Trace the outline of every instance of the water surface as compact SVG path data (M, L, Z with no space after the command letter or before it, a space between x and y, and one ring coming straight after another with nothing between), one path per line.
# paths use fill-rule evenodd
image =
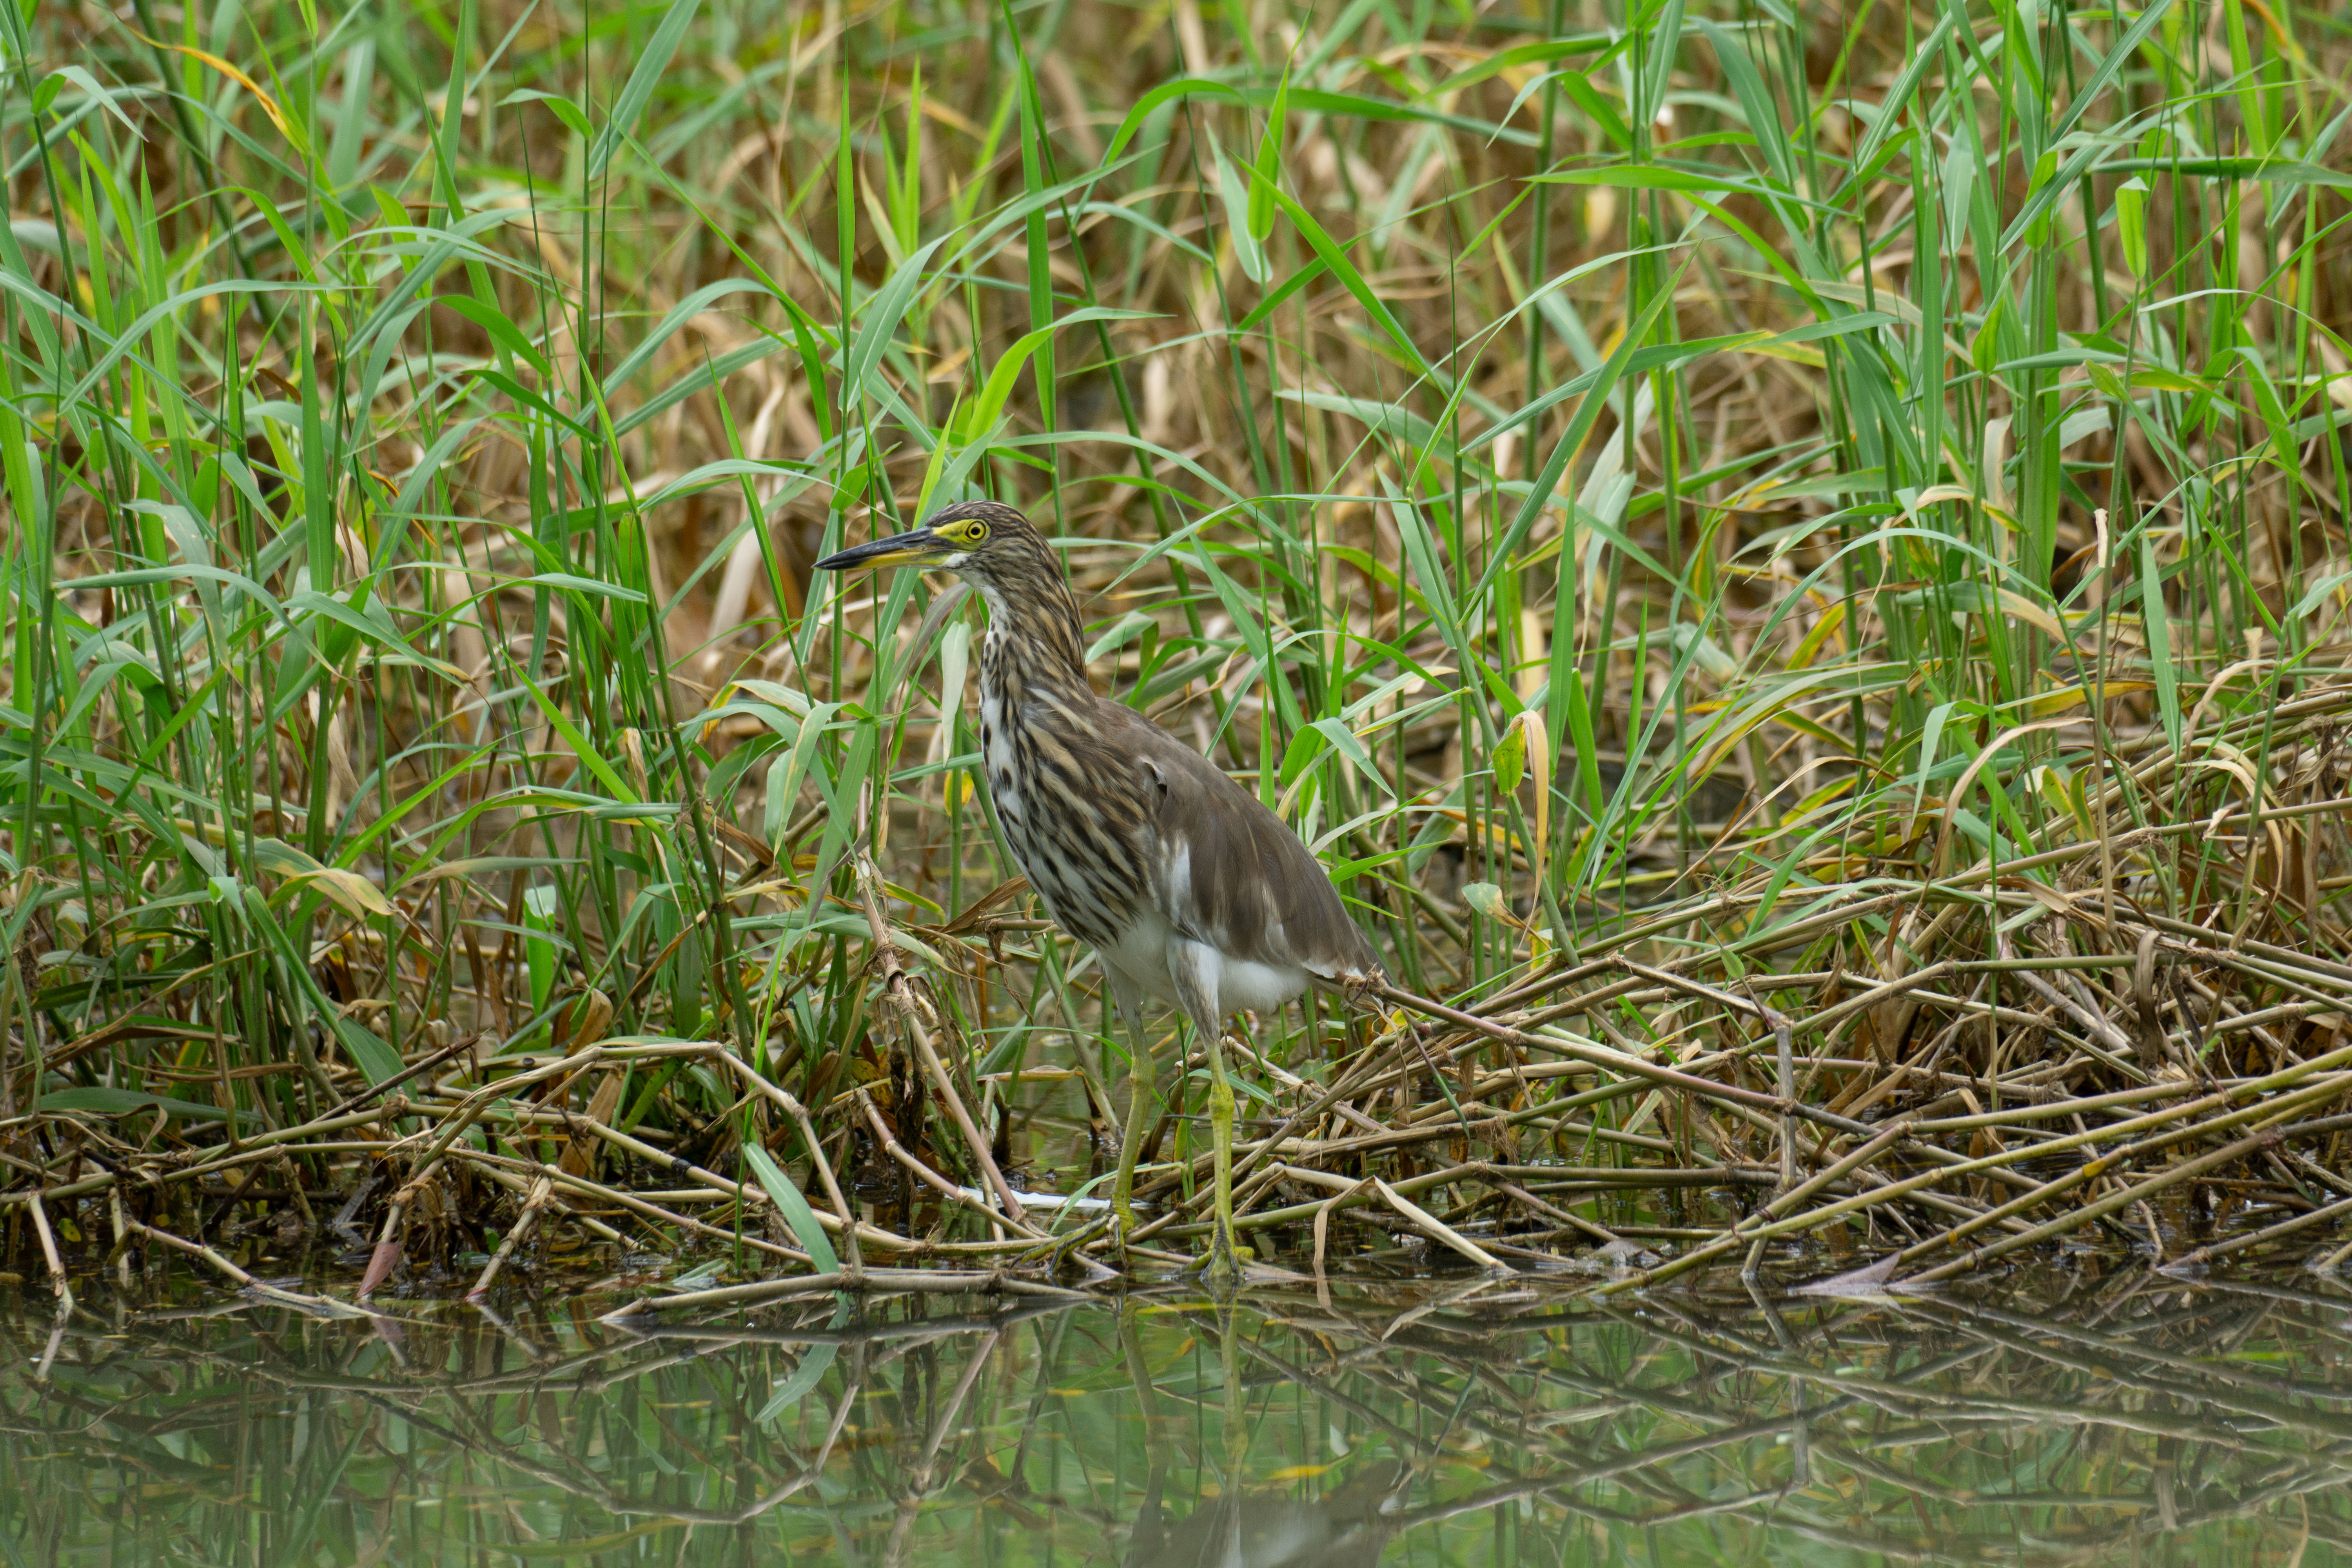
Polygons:
M391 1303L379 1317L320 1318L227 1295L196 1279L132 1300L94 1287L62 1318L38 1289L0 1299L0 1562L47 1564L938 1563L1368 1568L1372 1564L2331 1563L2352 1561L2352 1290L2310 1274L2180 1280L2136 1264L2093 1263L1927 1300L1775 1297L1727 1281L1685 1292L1594 1303L1588 1280L1337 1281L1257 1289L1226 1309L1179 1283L1087 1302L944 1297L810 1300L631 1329L597 1319L633 1293L517 1295L495 1313L448 1302Z

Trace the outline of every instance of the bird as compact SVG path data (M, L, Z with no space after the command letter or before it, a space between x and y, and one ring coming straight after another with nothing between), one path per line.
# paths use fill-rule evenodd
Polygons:
M1131 1045L1130 1091L1111 1205L1122 1250L1134 1228L1133 1185L1139 1148L1160 1111L1142 1007L1147 997L1174 1005L1208 1049L1215 1205L1207 1272L1213 1284L1237 1279L1231 1179L1235 1107L1225 1058L1223 1026L1235 1012L1276 1009L1312 987L1353 998L1386 973L1321 864L1287 824L1202 755L1129 706L1097 694L1088 678L1080 609L1048 543L1018 508L989 500L946 505L916 528L841 551L814 563L826 573L895 567L945 571L962 578L982 597L990 619L980 658L979 711L982 762L1005 848L1056 925L1094 950Z

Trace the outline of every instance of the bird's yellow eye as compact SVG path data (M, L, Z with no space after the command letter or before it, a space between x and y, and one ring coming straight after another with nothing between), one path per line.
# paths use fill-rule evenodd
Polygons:
M988 531L985 524L976 520L967 521L961 531L962 538L969 543L977 544L986 537Z

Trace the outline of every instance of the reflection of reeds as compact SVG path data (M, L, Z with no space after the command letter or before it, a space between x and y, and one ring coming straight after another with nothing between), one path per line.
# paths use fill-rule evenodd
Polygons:
M2335 1378L2346 1296L2284 1284L2213 1285L2130 1269L2107 1276L2021 1275L2008 1305L1924 1298L1863 1301L1689 1291L1628 1310L1515 1282L1364 1287L1222 1307L1166 1289L1116 1306L1037 1301L980 1312L936 1297L850 1309L831 1298L764 1309L749 1321L624 1332L543 1306L510 1321L447 1307L397 1321L310 1322L278 1309L9 1321L0 1338L16 1372L0 1385L0 1527L66 1561L100 1539L132 1540L157 1554L232 1532L280 1550L310 1530L327 1561L357 1537L399 1540L412 1552L571 1543L589 1556L649 1531L687 1529L676 1562L734 1561L750 1530L761 1554L836 1542L877 1562L980 1562L1025 1539L1069 1562L1166 1563L1192 1547L1283 1537L1326 1568L1370 1563L1401 1540L1479 1560L1512 1545L1526 1561L1600 1561L1644 1541L1669 1561L1711 1562L1809 1541L1900 1562L2095 1563L2128 1542L2239 1562L2260 1542L2352 1550L2352 1406Z

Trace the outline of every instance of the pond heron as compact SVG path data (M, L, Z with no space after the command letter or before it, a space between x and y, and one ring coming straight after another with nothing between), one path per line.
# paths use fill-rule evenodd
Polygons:
M986 601L991 619L979 666L982 761L1005 846L1055 923L1097 952L1110 996L1129 1032L1134 1071L1113 1200L1122 1244L1133 1233L1132 1187L1139 1150L1159 1110L1141 1007L1147 994L1175 1005L1195 1027L1208 1053L1216 1208L1209 1268L1212 1279L1230 1282L1237 1274L1232 1237L1232 1150L1236 1110L1223 1048L1223 1023L1237 1011L1276 1009L1313 985L1347 992L1381 977L1379 961L1316 858L1280 817L1193 750L1129 707L1097 694L1088 681L1079 610L1049 546L1018 510L993 501L969 501L941 509L919 528L837 552L815 563L821 571L905 565L953 572L973 585Z

